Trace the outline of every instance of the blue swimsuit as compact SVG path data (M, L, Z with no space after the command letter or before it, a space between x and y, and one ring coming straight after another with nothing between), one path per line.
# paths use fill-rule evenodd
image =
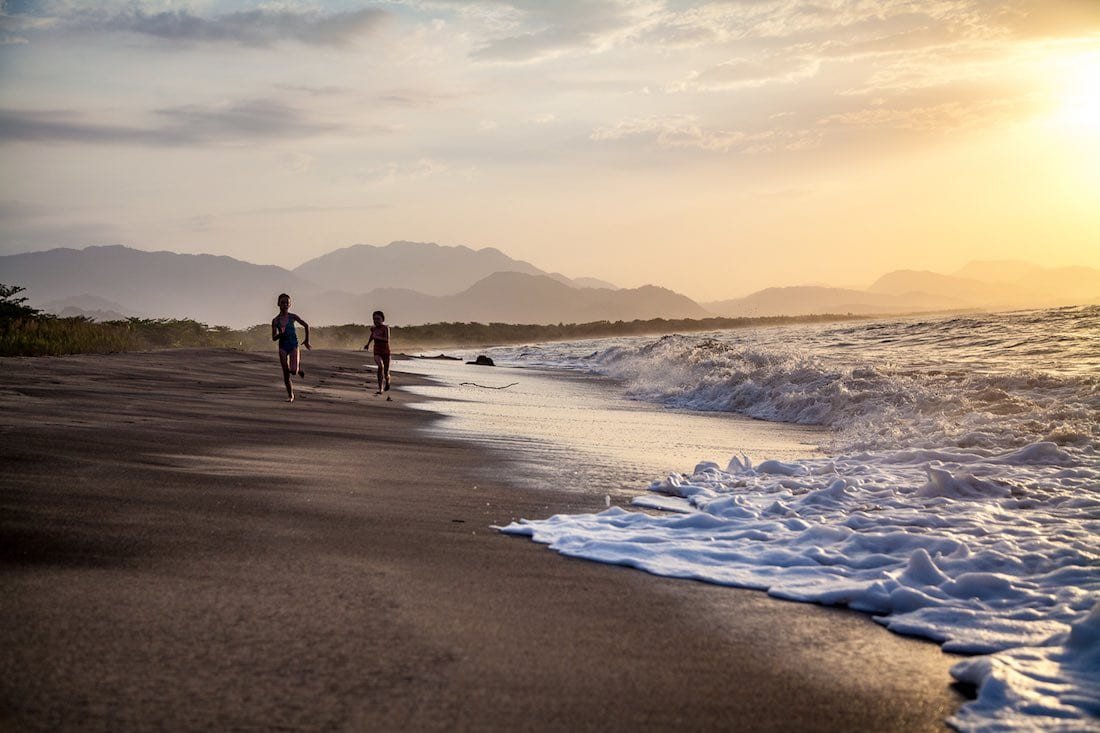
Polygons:
M293 314L288 314L286 324L279 339L279 350L289 353L298 348L299 344L295 328L294 319Z

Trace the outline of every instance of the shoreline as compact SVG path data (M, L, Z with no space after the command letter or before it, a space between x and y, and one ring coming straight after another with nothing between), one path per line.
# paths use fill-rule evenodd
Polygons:
M394 403L374 398L367 353L317 350L303 355L308 378L297 382L298 402L286 404L274 355L208 349L95 356L4 359L0 379L4 465L2 528L5 587L0 724L19 729L101 730L284 727L300 730L708 729L939 730L962 701L946 671L955 660L933 644L890 634L861 613L777 600L759 592L664 578L629 569L562 557L540 545L491 529L519 518L601 510L604 497L510 485L499 454L424 430L437 419L402 388L415 379L395 363Z
M429 382L412 386L411 392L424 399L417 405L443 418L429 429L431 435L466 441L492 452L496 462L509 464L508 481L524 486L552 486L556 489L606 498L628 509L634 497L647 494L649 485L674 473L689 473L700 461L711 460L725 467L734 455L759 460L769 459L796 460L822 455L820 444L832 434L825 428L769 422L731 413L694 412L626 397L623 384L615 379L573 370L543 366L497 366L492 369L456 362L434 360L430 363L414 362L405 366Z

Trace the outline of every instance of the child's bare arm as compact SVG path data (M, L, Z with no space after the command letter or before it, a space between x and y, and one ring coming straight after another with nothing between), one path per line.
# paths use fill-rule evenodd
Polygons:
M272 330L272 340L277 341L281 335L277 323L277 319L273 319L271 324Z
M309 338L310 329L309 324L295 314L296 321L303 326L304 330L304 337L303 344L307 349L311 349Z

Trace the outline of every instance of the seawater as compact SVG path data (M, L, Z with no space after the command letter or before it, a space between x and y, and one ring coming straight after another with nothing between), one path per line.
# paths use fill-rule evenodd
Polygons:
M518 364L491 369L446 361L418 360L401 362L400 369L429 376L435 384L406 388L432 400L425 407L443 418L432 430L450 437L461 436L504 454L513 464L508 480L523 485L551 485L601 500L608 497L627 502L647 486L652 477L694 465L701 457L728 457L730 444L753 453L764 453L788 460L815 454L827 431L819 427L767 423L740 416L671 408L623 397L620 382L597 375Z
M653 573L761 589L781 598L845 606L868 612L890 630L934 639L951 651L974 655L954 666L954 677L977 688L977 697L948 721L964 731L1100 729L1100 381L1100 307L1025 312L737 330L501 348L487 352L500 364L559 369L599 376L625 400L686 415L755 419L819 428L821 454L753 455L733 431L710 443L694 468L654 475L630 511L616 506L600 513L524 519L501 530L527 536L570 556L636 567ZM708 458L723 446L727 459Z

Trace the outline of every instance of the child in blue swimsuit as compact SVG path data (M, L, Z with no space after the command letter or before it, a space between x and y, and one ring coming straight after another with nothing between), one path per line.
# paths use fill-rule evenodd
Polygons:
M296 314L289 312L291 297L284 293L278 296L277 302L280 313L272 320L272 341L278 341L279 347L279 356L289 403L294 401L294 393L291 381L291 374L304 377L304 370L301 369L299 343L294 323L300 323L304 329L304 339L302 343L307 349L311 349L309 338L309 325Z

